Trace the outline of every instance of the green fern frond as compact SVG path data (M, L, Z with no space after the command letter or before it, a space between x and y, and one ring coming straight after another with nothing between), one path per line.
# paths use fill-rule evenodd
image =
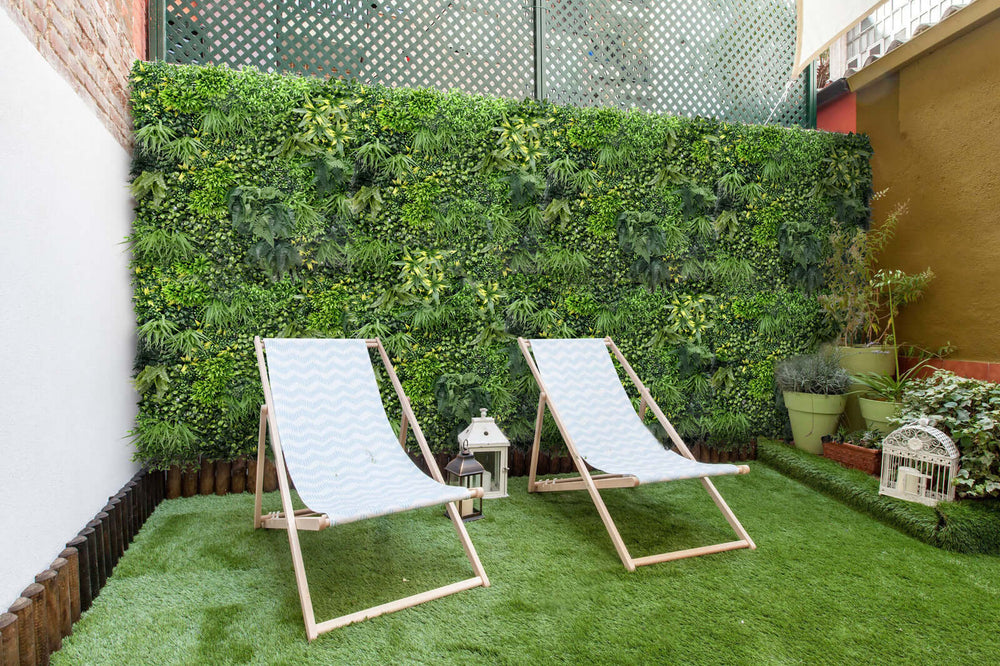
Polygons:
M357 337L366 339L377 338L383 339L387 338L391 335L391 331L389 327L381 322L378 318L359 328L356 334Z
M230 130L233 124L229 115L217 107L211 107L203 116L200 128L200 135L206 137L218 136L227 134Z
M442 327L454 317L454 309L447 305L434 305L430 303L426 303L412 311L411 325L415 330L426 331L433 331Z
M742 202L746 204L750 204L759 200L764 196L764 188L759 182L751 181L745 184L740 190L739 196Z
M201 141L194 137L182 136L166 144L165 149L166 154L173 159L183 163L187 163L195 161L205 149Z
M146 262L161 266L167 266L176 262L186 262L195 256L195 250L187 235L180 231L168 231L162 228L157 228L143 234L139 234L133 244L133 251L137 259Z
M538 304L529 297L525 296L521 298L511 302L504 311L506 316L513 322L522 325L524 325L531 321L534 315L538 310Z
M621 147L607 143L600 145L597 151L597 162L599 166L610 169L614 169L620 166L624 162L625 156L625 152Z
M596 171L592 169L581 169L571 176L571 184L574 189L580 192L586 193L592 191L597 185L601 178Z
M148 365L135 376L134 383L137 391L141 394L146 394L153 390L155 398L161 399L166 392L171 381L166 366L162 365Z
M448 135L440 131L434 131L425 127L417 128L411 146L413 153L424 153L433 156L439 153L448 143Z
M178 331L167 338L165 345L168 350L181 355L189 355L194 351L202 348L208 338L202 331L196 329L186 328Z
M372 170L380 170L384 161L392 154L391 149L386 145L377 139L360 146L356 149L354 155L355 161L362 166Z
M151 347L155 349L164 350L168 348L168 343L171 338L179 329L178 325L166 319L162 314L159 318L149 320L145 322L138 327L138 335Z
M405 332L401 331L389 335L385 338L384 343L386 350L396 357L413 348L415 341L412 336Z
M590 261L583 252L566 248L557 248L540 253L537 258L538 265L542 272L566 279L580 279L586 274L590 267Z
M569 185L573 183L573 178L577 173L579 169L578 165L569 156L565 156L550 163L547 170L549 177L558 183L565 185Z
M610 335L616 335L622 330L625 318L623 313L611 308L603 307L597 314L594 321L594 327L598 332Z
M746 183L745 177L737 171L733 171L724 175L717 180L716 191L719 196L731 199L739 198L741 192Z
M233 304L228 304L224 301L219 299L212 299L206 305L202 314L202 318L206 326L222 329L227 329L235 325L240 320L239 309Z
M391 175L394 179L401 180L411 175L416 165L413 159L404 153L398 153L384 160L383 165L384 170Z
M720 213L716 217L713 224L716 234L721 237L732 238L739 232L739 216L734 210L725 210Z
M317 247L314 254L315 259L320 262L332 267L338 267L346 265L349 260L348 246L337 242L336 240L326 240Z
M175 139L176 135L173 129L165 125L162 120L157 120L156 122L150 123L140 128L135 131L135 140L137 145L148 152L158 156L164 154L168 145Z
M151 197L153 205L160 205L167 192L167 187L165 182L163 173L157 171L153 172L143 171L140 175L135 178L131 184L130 189L133 196L138 200L144 199L147 195Z

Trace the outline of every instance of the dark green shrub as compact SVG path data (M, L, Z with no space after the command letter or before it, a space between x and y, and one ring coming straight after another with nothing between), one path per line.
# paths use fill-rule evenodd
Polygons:
M960 496L973 498L1000 497L1000 384L961 377L949 371L939 370L929 378L910 380L904 389L902 413L895 421L901 425L926 417L932 425L942 430L954 440L962 456L956 485Z

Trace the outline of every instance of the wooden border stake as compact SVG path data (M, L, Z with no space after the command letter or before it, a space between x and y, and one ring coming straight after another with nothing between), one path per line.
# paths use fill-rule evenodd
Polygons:
M17 617L18 652L20 666L33 666L37 663L35 629L34 611L35 609L32 600L21 596L9 608L9 612Z
M18 619L16 615L9 612L0 614L0 665L5 666L18 666L20 663L18 630Z
M34 627L34 645L35 663L42 664L48 664L49 658L49 631L48 612L46 602L46 589L42 584L32 583L20 593L23 598L30 600L33 610L32 614Z

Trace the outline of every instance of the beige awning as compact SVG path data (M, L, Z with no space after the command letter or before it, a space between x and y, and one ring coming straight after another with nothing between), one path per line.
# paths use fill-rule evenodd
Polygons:
M797 36L795 64L792 73L793 80L833 42L872 12L874 8L884 3L884 0L797 0Z

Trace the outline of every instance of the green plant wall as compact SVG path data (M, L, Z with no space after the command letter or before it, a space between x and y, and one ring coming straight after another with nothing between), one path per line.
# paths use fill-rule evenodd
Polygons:
M487 405L514 442L530 442L538 393L513 343L516 336L613 336L685 437L721 447L742 445L749 437L783 428L773 389L773 362L833 336L814 295L823 289L822 263L833 224L864 224L871 185L868 142L864 137L599 109L583 109L435 91L371 87L242 71L137 62L131 76L136 139L132 186L137 206L132 242L135 307L139 331L135 381L142 397L135 435L140 460L155 465L244 454L255 446L261 390L252 347L252 336L382 337L433 448L447 451L474 409ZM386 392L391 418L398 418L398 407Z

